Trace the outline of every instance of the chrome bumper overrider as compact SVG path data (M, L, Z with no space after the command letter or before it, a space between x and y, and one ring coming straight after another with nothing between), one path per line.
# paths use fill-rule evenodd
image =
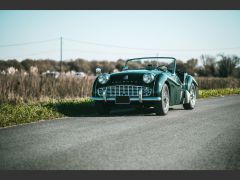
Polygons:
M161 101L161 98L159 97L130 97L130 101L137 101L141 102L148 101ZM97 101L107 101L105 102L110 101L115 101L115 97L105 97L107 98L101 97L91 97L92 100Z

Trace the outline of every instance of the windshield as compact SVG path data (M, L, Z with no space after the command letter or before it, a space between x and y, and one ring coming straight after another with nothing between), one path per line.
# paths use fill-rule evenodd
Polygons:
M125 65L125 69L129 69L133 70L142 69L152 70L156 69L159 70L163 70L167 69L168 71L173 72L175 71L175 64L176 62L175 58L167 57L148 57L146 58L141 58L131 59L127 60Z

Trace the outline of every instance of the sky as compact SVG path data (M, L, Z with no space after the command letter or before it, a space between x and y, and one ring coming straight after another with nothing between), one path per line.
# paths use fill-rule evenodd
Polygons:
M38 59L49 59L60 60L60 37L62 37L62 56L63 60L82 58L89 60L113 60L149 56L172 56L178 59L185 61L191 58L200 58L201 54L216 55L219 53L232 54L240 56L240 11L227 10L225 11L218 10L214 11L204 10L185 11L181 10L173 11L161 10L153 11L105 10L68 10L64 11L56 10L26 10L0 10L0 60L15 59L20 61L27 58Z

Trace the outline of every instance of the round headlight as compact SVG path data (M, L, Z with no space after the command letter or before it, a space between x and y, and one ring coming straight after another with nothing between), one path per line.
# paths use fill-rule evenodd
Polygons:
M143 81L146 83L151 83L154 79L154 75L150 73L146 74L144 74L143 77Z
M106 84L110 78L110 75L108 74L101 74L100 76L99 74L98 81L100 84Z

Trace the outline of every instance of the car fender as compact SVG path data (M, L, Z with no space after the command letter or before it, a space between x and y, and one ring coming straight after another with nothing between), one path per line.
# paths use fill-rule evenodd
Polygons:
M94 81L94 82L92 86L92 97L98 96L96 93L97 77L99 76L97 76Z
M192 82L197 88L198 86L198 84L196 80L195 81L195 77L194 79L191 75L187 75L185 79L185 90L188 90L189 92Z
M197 98L199 97L198 86L198 84L194 77L190 76L192 75L187 75L185 79L185 88L184 86L185 92L185 96L184 103L189 103L190 99L190 93L189 93L191 86L192 83L196 86L197 90L196 88L197 92Z
M163 86L167 80L168 79L167 75L166 75L163 73L159 74L158 74L155 81L154 94L154 96L160 97L161 95L161 91Z
M164 73L162 73L160 74L156 77L155 87L155 91L154 96L161 97L161 92L162 88L165 83L168 85L170 98L170 105L173 105L175 103L174 100L174 98L175 94L174 96L175 88L174 90L175 86L174 88L175 85L180 85L169 76Z

